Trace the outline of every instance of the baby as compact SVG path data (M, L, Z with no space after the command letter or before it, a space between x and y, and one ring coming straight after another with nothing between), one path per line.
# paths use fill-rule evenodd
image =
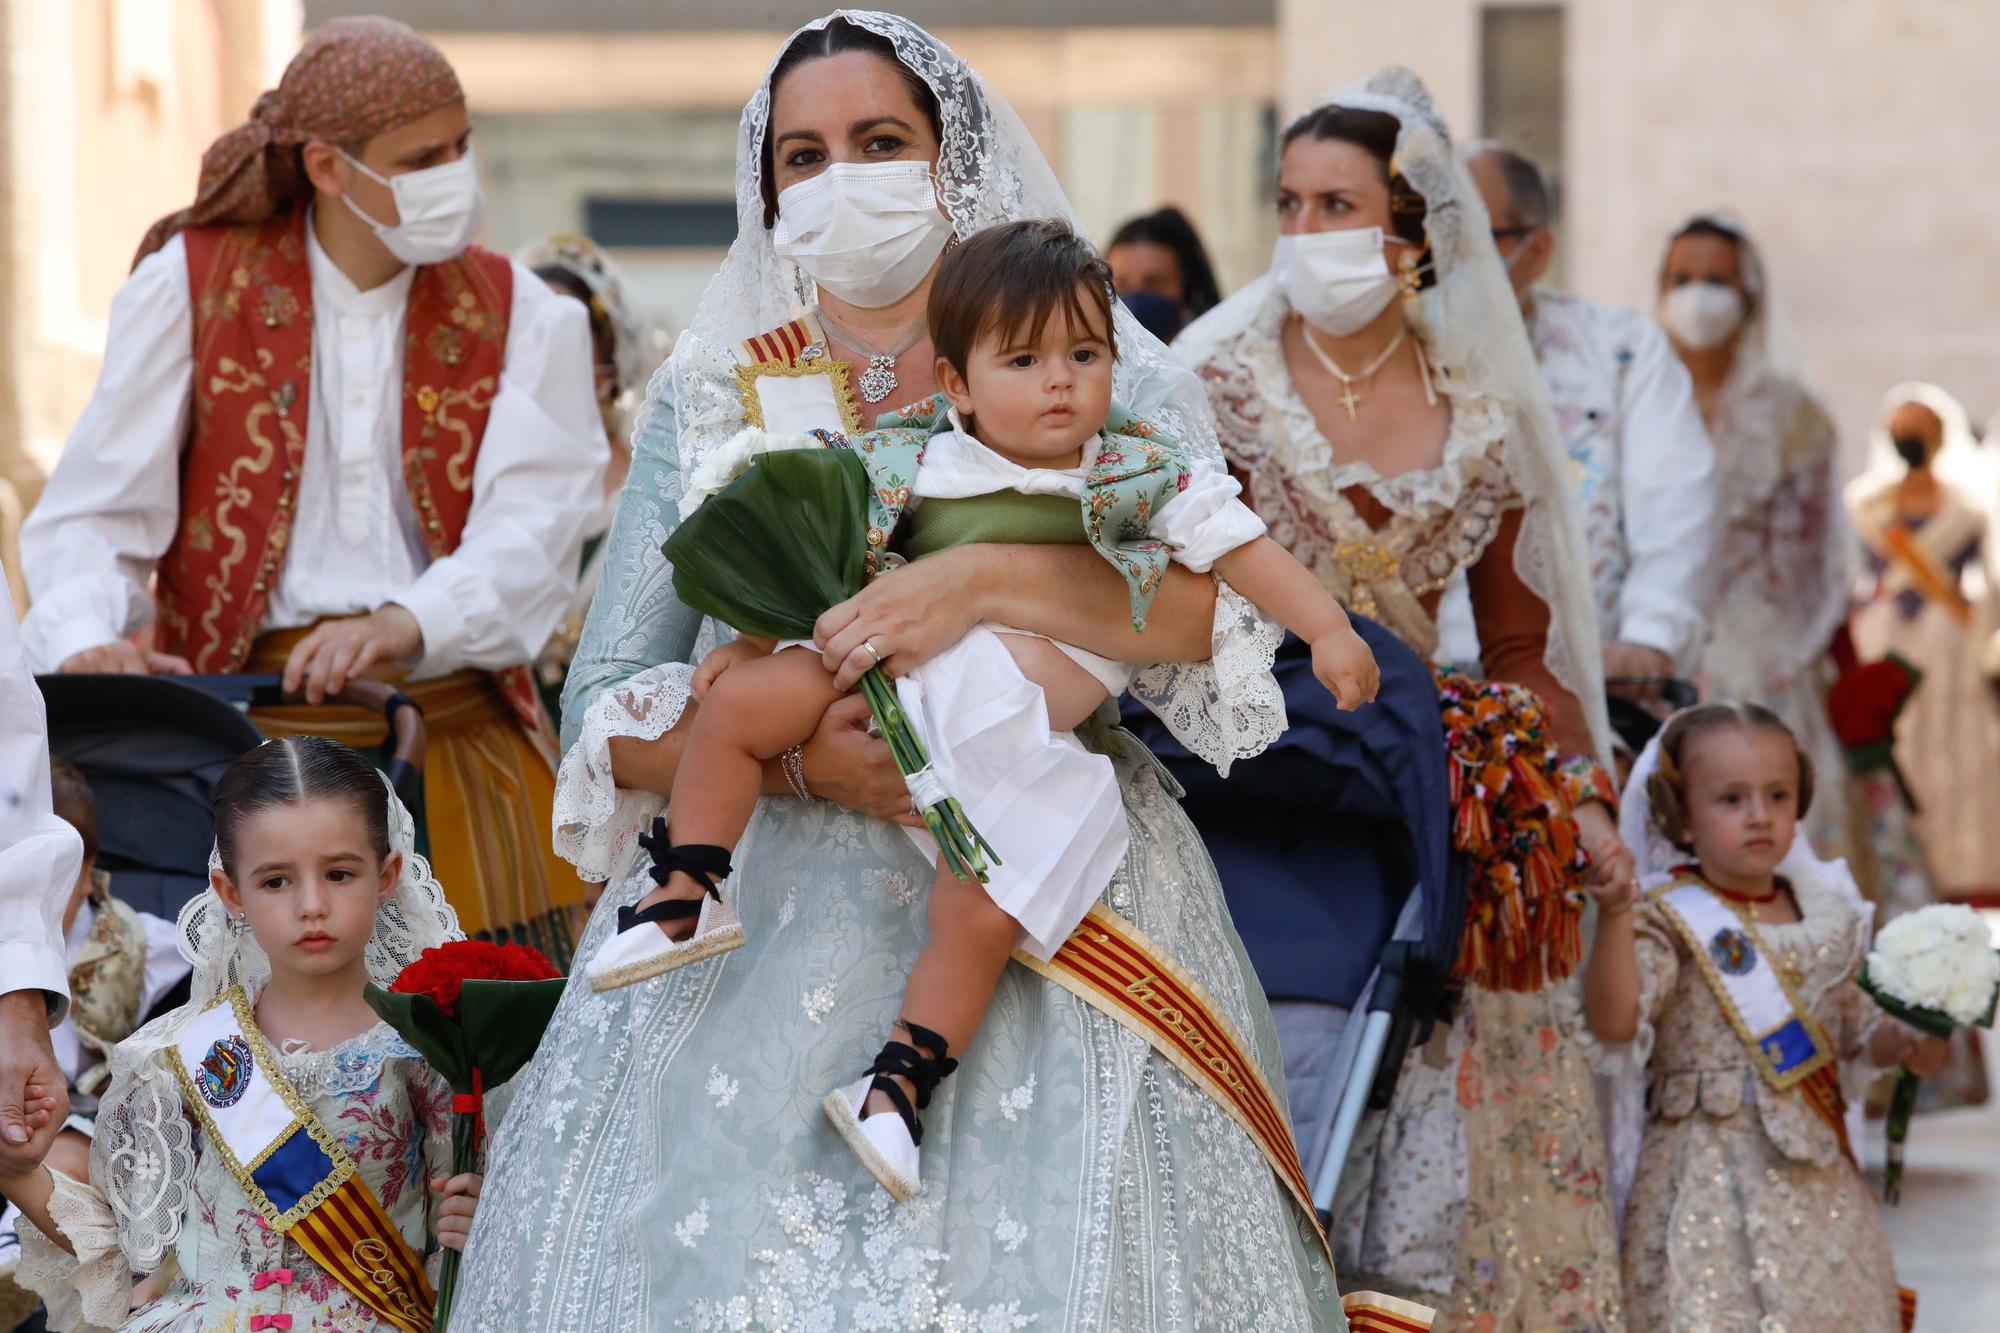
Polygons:
M969 542L1062 542L1094 545L1128 580L1136 629L1170 559L1198 572L1211 571L1311 645L1315 674L1346 708L1374 698L1377 664L1334 600L1238 499L1239 485L1219 469L1196 469L1182 449L1111 404L1115 343L1110 271L1089 245L1061 221L1027 221L982 231L943 260L928 302L936 379L950 408L924 430L880 429L852 440L877 486L902 502L889 545L906 560ZM929 903L930 938L912 966L894 1035L858 1081L827 1096L824 1108L874 1176L899 1200L919 1189L920 1110L976 1032L1010 955L1018 947L1047 960L1101 895L1126 851L1126 822L1111 762L1082 748L1072 730L1131 683L1132 667L1007 626L983 626L897 682L901 702L924 738L934 771L999 857L985 885L962 880L939 864ZM742 946L744 931L718 886L759 796L763 762L806 739L839 693L818 652L744 636L715 650L694 675L699 706L670 799L671 831L649 839L661 888L621 913L620 932L589 965L591 984L605 991ZM915 468L907 489L885 485L901 450Z

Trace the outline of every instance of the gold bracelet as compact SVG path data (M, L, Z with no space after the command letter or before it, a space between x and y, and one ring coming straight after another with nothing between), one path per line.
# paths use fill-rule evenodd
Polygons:
M796 797L807 804L816 803L819 799L808 790L803 771L802 745L795 745L780 755L781 768Z

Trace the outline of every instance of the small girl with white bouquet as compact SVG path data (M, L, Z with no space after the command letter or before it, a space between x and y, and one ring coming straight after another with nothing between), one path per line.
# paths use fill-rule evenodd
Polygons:
M1773 713L1755 704L1708 703L1677 714L1643 755L1626 793L1625 832L1647 878L1592 889L1600 914L1582 985L1583 1012L1604 1073L1644 1073L1646 1116L1621 1238L1628 1320L1634 1328L1744 1327L1890 1332L1904 1326L1889 1241L1849 1140L1839 1066L1853 1059L1935 1073L1949 1048L1882 1013L1857 982L1869 948L1870 915L1842 864L1819 862L1796 836L1813 797L1814 770L1793 735ZM1629 1161L1630 1144L1612 1143L1613 1172Z
M195 969L190 1003L147 1025L114 1048L85 1183L47 1166L0 1180L0 1191L22 1210L20 1280L47 1302L50 1328L180 1333L216 1328L429 1332L436 1247L463 1248L480 1186L477 1173L445 1178L451 1157L451 1089L363 1000L370 979L385 987L426 948L460 936L455 915L414 844L413 822L384 780L355 750L319 736L274 740L240 758L216 784L211 886L180 913L181 951Z
M881 429L850 440L899 516L870 535L869 568L975 541L1092 543L1127 577L1137 628L1168 559L1217 576L1311 645L1315 674L1346 708L1374 698L1375 660L1334 600L1238 499L1239 484L1219 470L1198 470L1176 444L1115 409L1110 395L1116 353L1109 268L1065 223L1029 221L996 226L969 239L942 262L928 302L938 384L950 407L923 431ZM858 1082L828 1094L824 1109L875 1177L899 1200L919 1190L920 1111L977 1030L1003 969L1016 947L1047 961L1100 897L1127 849L1127 825L1111 762L1084 749L1071 731L1131 684L1132 666L1003 626L983 626L897 682L899 698L926 743L933 771L998 856L985 885L962 881L940 862L929 899L930 939L913 964L893 1036ZM744 932L720 884L758 798L763 764L805 739L842 690L816 649L741 636L708 656L692 681L699 706L670 797L671 825L646 840L660 887L620 915L620 931L588 966L599 990L633 984L741 946ZM897 486L883 457L900 448L912 466Z

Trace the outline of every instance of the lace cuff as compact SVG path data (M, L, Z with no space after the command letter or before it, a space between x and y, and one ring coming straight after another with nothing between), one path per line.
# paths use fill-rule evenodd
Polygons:
M1210 661L1152 664L1139 672L1129 692L1159 717L1176 738L1225 777L1235 761L1261 753L1283 733L1288 724L1283 697L1271 669L1285 630L1219 578Z
M54 1189L48 1205L49 1212L77 1253L70 1255L23 1216L19 1221L21 1257L15 1280L41 1297L48 1309L48 1327L56 1333L88 1333L119 1328L129 1319L133 1285L130 1266L120 1244L116 1220L106 1200L96 1190L50 1168Z
M585 881L608 881L629 862L637 837L663 809L666 798L656 793L619 788L613 775L609 743L614 736L654 741L678 723L690 694L693 666L677 662L653 667L597 695L587 705L576 741L564 756L558 771L554 811L554 851L572 863Z

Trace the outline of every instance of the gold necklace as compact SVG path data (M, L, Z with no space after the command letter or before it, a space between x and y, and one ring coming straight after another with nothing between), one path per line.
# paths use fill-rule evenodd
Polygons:
M1345 407L1351 423L1358 420L1357 410L1362 400L1355 388L1356 383L1366 384L1375 375L1402 344L1408 334L1408 324L1403 325L1380 353L1362 370L1351 375L1340 367L1329 353L1321 346L1310 325L1302 322L1301 329L1307 347L1327 370L1343 384L1343 391L1338 401Z

